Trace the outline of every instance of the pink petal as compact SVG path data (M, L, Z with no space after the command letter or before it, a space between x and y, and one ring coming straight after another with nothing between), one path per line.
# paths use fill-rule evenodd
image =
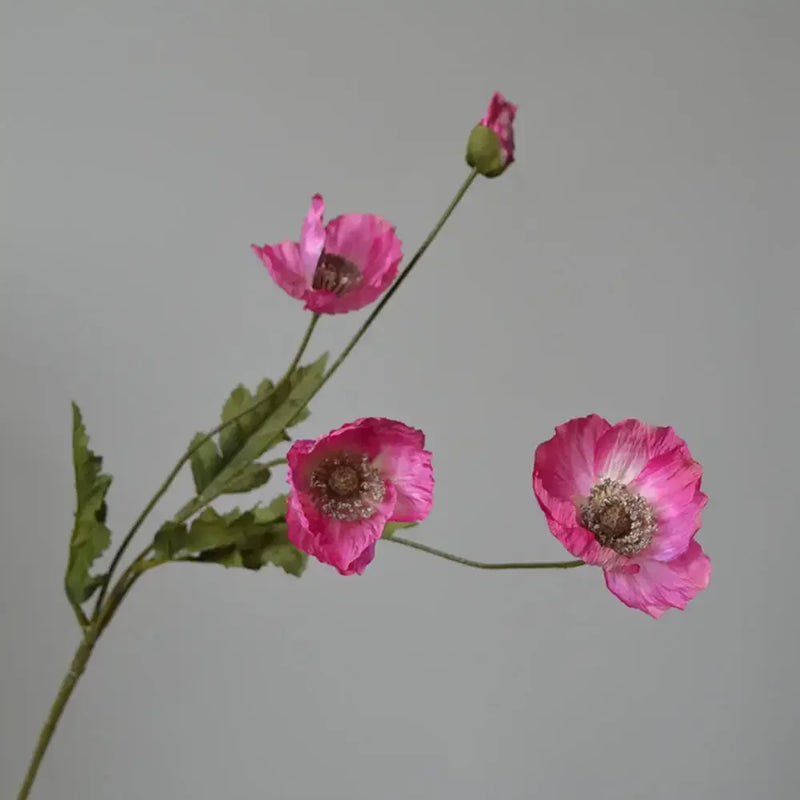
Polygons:
M325 246L326 252L338 254L351 261L362 270L375 240L379 236L387 229L391 230L391 226L379 216L367 214L350 213L341 215L333 219L327 224Z
M317 266L325 244L326 233L323 225L324 203L321 194L315 194L312 198L311 206L305 218L301 231L300 250L306 287L310 287Z
M316 443L315 440L305 439L297 439L292 444L286 456L290 472L298 473L305 460L306 455L312 452Z
M371 543L345 570L340 570L341 574L346 575L357 574L362 575L369 564L373 561L375 554L375 543Z
M506 99L502 93L496 91L491 99L486 113L479 123L493 130L499 138L505 163L509 164L513 162L515 149L514 136L514 122L517 106Z
M655 427L634 419L628 419L617 423L598 440L594 464L594 472L600 478L609 478L627 484L637 477L650 459L680 447L686 447L685 442L677 436L671 427Z
M595 414L585 417L573 419L557 427L555 436L537 447L534 460L534 478L538 477L538 487L534 481L534 489L540 504L544 508L549 505L551 497L572 500L576 497L588 497L595 482L594 462L597 443L611 427L607 421Z
M707 502L707 497L700 489L703 467L692 459L686 446L682 445L675 449L652 458L635 480L630 485L631 490L643 495L655 510L658 526L656 536L645 554L650 558L662 561L672 560L685 551L701 525L701 510Z
M694 502L701 483L703 470L700 464L692 459L687 447L683 445L675 449L651 458L635 479L630 482L631 490L643 495L656 510L660 519L667 519L683 512L687 505Z
M703 492L698 491L693 502L685 506L680 513L668 519L659 522L657 532L651 544L642 555L658 561L671 561L687 550L690 544L702 525L701 510L707 502L707 497Z
M688 602L708 586L711 570L711 562L694 539L684 553L674 560L667 562L648 560L638 564L638 570L623 571L609 570L605 572L606 583L610 591L629 607L639 609L656 618L660 617L669 608L685 609Z
M301 259L299 246L296 242L284 241L277 245L260 247L254 245L250 246L254 252L261 260L275 282L291 296L300 299L304 297L307 287Z
M413 522L423 520L429 513L433 504L434 479L431 460L432 453L424 449L424 433L395 421L382 419L375 422L380 423L375 431L381 442L381 454L374 460L373 465L380 470L381 474L394 485L397 493L397 503L389 521L404 522Z
M384 420L380 418L362 418L346 424L311 443L309 450L297 446L309 440L297 440L286 455L291 468L293 463L295 447L298 447L297 454L307 452L313 456L313 460L306 462L312 471L317 462L332 454L345 451L363 453L372 461L378 457L381 451L380 429Z
M619 557L612 551L601 546L591 532L582 526L578 514L578 507L582 499L588 497L594 482L593 466L596 443L611 426L606 420L596 415L573 419L555 428L555 436L537 447L534 458L533 479L533 491L544 513L549 529L571 554L587 563L602 565L616 563Z
M370 518L353 522L335 519L321 514L307 494L294 488L290 494L286 516L289 540L299 549L336 568L343 574L361 573L368 563L365 551L381 537L386 522L396 502L396 494L391 484L387 484L385 498Z

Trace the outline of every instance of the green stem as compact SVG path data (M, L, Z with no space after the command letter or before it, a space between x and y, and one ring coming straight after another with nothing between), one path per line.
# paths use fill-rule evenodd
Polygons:
M86 630L89 624L89 621L85 613L78 603L74 601L69 592L67 592L67 597L75 615L78 623L82 630Z
M314 313L307 328L299 347L294 358L283 379L284 380L288 379L296 369L307 347L320 316L320 313Z
M41 732L24 780L19 792L17 800L26 800L29 795L40 765L64 708L85 668L95 643L94 637L88 636L82 640L75 653L69 669L63 679L60 688Z
M24 800L28 798L40 765L66 705L78 681L82 674L98 640L111 620L122 601L141 575L164 562L145 560L151 548L149 544L129 566L118 581L108 597L108 601L85 632L85 636L75 653L69 669L63 679L57 695L42 729L17 800Z
M148 545L123 573L109 596L106 604L96 620L97 636L101 635L107 627L121 603L135 583L144 573L155 567L168 562L159 560L153 561L145 561L153 545Z
M319 385L307 400L304 406L308 404L338 369L410 273L439 233L479 173L475 170L472 170L453 198L443 214L401 273L398 278L356 333L330 368Z
M580 566L585 563L580 560L576 560L557 562L501 562L497 563L481 562L465 558L413 541L394 536L385 540L406 546L462 565L480 569L495 570L536 569L566 569Z
M106 579L99 592L92 616L93 621L98 618L110 584L113 573L131 542L133 538L152 510L167 490L183 466L197 448L189 449L176 464L143 510L139 515L133 525L124 538L120 546L112 559Z

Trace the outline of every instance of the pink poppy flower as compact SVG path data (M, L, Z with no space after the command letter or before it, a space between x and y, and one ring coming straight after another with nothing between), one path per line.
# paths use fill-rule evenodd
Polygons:
M486 177L497 177L514 161L514 122L517 106L510 102L498 91L492 97L486 113L471 133L467 148L467 163Z
M287 513L288 535L294 545L324 563L332 564L342 575L361 574L374 557L375 544L381 536L386 522L415 522L425 518L433 505L433 477L430 452L424 449L424 434L399 422L382 418L364 418L343 426L317 440L296 440L287 454L290 490Z
M685 442L669 427L655 427L630 418L613 425L596 415L571 420L557 427L555 436L537 447L534 460L533 488L551 531L570 553L588 564L602 566L608 588L625 604L659 618L668 608L684 609L689 601L709 584L711 563L694 538L701 525L701 511L708 499L700 489L703 468L692 457Z
M251 246L278 285L290 295L305 302L305 308L317 313L334 314L357 310L374 301L395 279L402 256L401 243L390 223L377 215L361 214L345 214L335 218L323 226L324 200L318 193L313 199L302 228L299 242L285 241L273 246Z

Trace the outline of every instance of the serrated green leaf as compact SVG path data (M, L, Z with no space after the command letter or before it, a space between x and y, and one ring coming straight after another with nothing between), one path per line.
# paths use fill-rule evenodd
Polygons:
M288 494L282 494L271 501L267 507L257 506L252 512L256 521L263 524L271 522L284 521L286 516L288 501Z
M73 402L73 458L76 493L76 505L74 525L71 537L67 570L65 577L65 588L71 603L79 605L85 602L103 582L104 576L91 574L91 568L95 560L107 549L111 541L111 532L105 524L107 509L105 498L112 481L111 475L102 473L102 458L88 448L89 439L78 406Z
M187 528L184 524L168 521L162 525L155 535L153 544L155 555L158 560L169 560L180 553L185 551L188 534Z
M228 460L242 445L251 431L254 411L242 416L220 432L219 437L221 456L223 461ZM240 383L233 391L223 407L221 418L224 423L238 416L246 409L253 405L255 399L249 390ZM266 396L256 399L263 400Z
M191 457L191 468L197 493L203 492L222 466L221 458L213 439L208 438L202 433L197 433L190 444L189 448L193 450Z
M263 485L269 481L271 474L269 467L257 462L255 462L249 465L226 485L224 491L227 494L248 492Z
M384 527L381 538L384 539L389 539L393 537L395 533L399 530L413 527L417 525L417 522L387 522Z
M186 559L217 563L227 567L241 567L253 570L272 564L295 576L301 576L307 562L307 556L289 543L285 521L286 495L282 495L267 506L243 512L236 509L221 515L212 509L207 509L192 522L189 528L182 524L166 523L156 535L154 542L155 557L161 560Z
M167 560L196 555L208 550L228 547L236 543L235 532L231 530L231 515L222 516L212 509L207 509L195 519L188 528L185 524L170 521L161 526L154 538L154 550L157 560ZM240 516L238 511L235 511L236 519Z
M282 569L288 574L299 577L303 574L307 565L308 555L295 547L288 539L285 529L281 531L273 529L273 538L267 545L259 549L251 551L252 555L260 559L260 563L264 566L272 564Z

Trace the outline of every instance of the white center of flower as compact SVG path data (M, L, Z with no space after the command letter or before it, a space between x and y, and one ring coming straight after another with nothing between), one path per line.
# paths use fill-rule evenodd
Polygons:
M353 521L370 518L373 514L376 505L383 501L386 491L385 484L378 470L370 464L367 454L351 453L342 453L323 459L311 473L310 484L314 505L326 516L345 521Z
M340 255L328 253L323 250L316 267L312 281L312 288L316 290L324 290L332 292L340 297L357 287L361 280L361 273L356 264Z
M605 478L592 488L588 501L581 509L582 524L593 533L600 544L613 550L621 555L631 556L643 551L651 542L657 527L654 511L645 498L630 491L624 484L609 478Z

